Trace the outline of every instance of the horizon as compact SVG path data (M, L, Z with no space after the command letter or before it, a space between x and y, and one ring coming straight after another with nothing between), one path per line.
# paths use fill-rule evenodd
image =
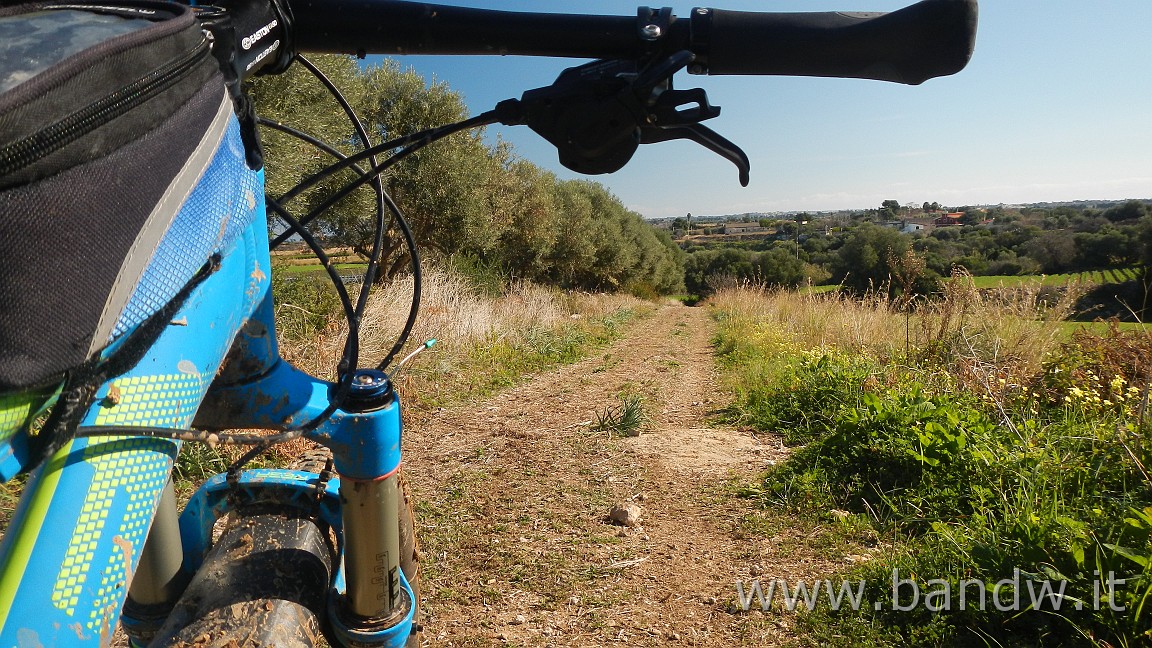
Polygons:
M940 209L933 213L961 211L966 208L986 209L991 208L1018 209L1037 208L1043 206L1054 206L1105 205L1120 204L1134 200L1152 205L1152 198L1129 197L1114 199L1081 199L1062 201L1032 201L1017 203L990 203L976 204L940 205ZM763 211L753 211L733 213L714 213L691 214L692 218L719 218L741 216L764 216L769 217L804 213L818 215L845 213L857 213L869 211L877 211L881 206L874 206L824 210L785 209L767 212ZM921 211L924 200L917 203L900 203L901 207L905 207ZM649 221L676 219L682 216L670 216L642 217Z
M587 178L603 184L631 209L650 219L704 213L859 210L892 198L903 204L987 205L1092 200L1119 201L1152 194L1152 131L1147 124L1152 98L1152 74L1147 73L1147 25L1152 24L1152 1L1124 0L1088 4L1066 0L1017 0L1012 3L983 1L974 56L965 71L914 86L862 80L797 77L706 77L677 74L676 88L702 87L723 113L706 124L744 149L752 163L752 181L747 189L739 187L734 166L697 145L681 141L642 146L629 165L614 175L580 176L559 166L554 148L525 127L488 127L486 138L511 142L517 154L564 179ZM447 84L463 97L472 115L487 110L501 100L551 83L560 71L583 61L521 57L401 56L400 65ZM914 3L910 0L728 0L715 6L738 10L809 11L847 10L891 11ZM561 11L564 6L542 0L455 0L446 4L512 10ZM585 0L579 12L635 15L635 2ZM686 15L690 5L675 4L676 15Z

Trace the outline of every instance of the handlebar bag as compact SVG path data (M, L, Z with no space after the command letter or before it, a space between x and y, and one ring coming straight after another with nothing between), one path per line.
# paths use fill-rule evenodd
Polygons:
M0 218L0 455L29 404L12 394L58 385L70 371L95 358L113 341L129 333L170 302L229 236L234 238L251 222L260 175L247 168L232 105L206 36L192 9L184 5L150 0L115 0L101 3L49 2L0 7Z

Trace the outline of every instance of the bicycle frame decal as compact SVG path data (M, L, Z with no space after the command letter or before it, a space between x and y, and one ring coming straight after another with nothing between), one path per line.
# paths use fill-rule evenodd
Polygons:
M113 616L122 602L122 584L130 580L131 570L147 532L156 493L164 487L176 450L175 445L167 441L136 438L117 438L106 440L87 440L79 461L91 467L91 485L80 507L65 555L53 585L51 600L56 609L83 624L83 632L104 632L110 612ZM125 513L111 537L112 548L102 541L116 520L110 516L114 506ZM90 600L86 614L76 612L82 597ZM96 556L102 544L106 558L97 561ZM81 449L74 447L70 453L77 453ZM99 578L92 579L98 569Z
M109 387L109 393L118 393L119 404L111 408L101 408L95 420L95 425L145 425L155 427L182 427L195 414L195 406L199 401L211 376L198 373L193 368L188 375L139 376L113 382Z
M18 444L22 447L22 434L27 434L27 428L41 410L54 400L60 387L41 390L8 394L0 396L0 481L6 481L20 472L23 463L14 444Z

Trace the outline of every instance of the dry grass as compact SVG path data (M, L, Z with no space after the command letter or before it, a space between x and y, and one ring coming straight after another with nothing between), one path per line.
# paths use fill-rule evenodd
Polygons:
M943 295L938 299L914 301L909 309L902 308L902 303L880 292L856 299L840 293L815 294L746 286L722 291L710 299L710 304L736 324L746 322L763 329L770 329L773 336L790 349L858 351L882 360L933 359L948 364L962 358L978 359L1026 376L1036 372L1047 354L1065 338L1061 322L1070 314L1081 291L1076 284L1059 290L1031 282L998 291L977 291L969 274L957 273L945 282Z
M525 283L510 285L499 298L486 296L464 277L442 269L430 268L424 271L420 313L407 345L396 361L431 338L438 341L431 351L422 354L397 373L395 361L390 369L405 400L405 416L519 382L521 378L555 363L554 356L527 361L538 347L567 342L562 337L602 327L599 323L623 312L641 313L652 305L627 295L572 293ZM391 349L408 316L412 287L411 277L405 277L388 286L374 290L361 323L360 367L375 366ZM337 313L323 329L308 336L280 337L280 354L296 366L321 378L333 380L347 334L347 325ZM277 323L282 333L290 327L287 320L300 315L302 305L277 304ZM281 458L294 456L311 443L300 440L271 450ZM588 336L577 336L582 344Z
M508 336L532 327L550 327L561 321L567 321L571 315L560 292L529 284L514 285L501 297L494 299L484 297L463 278L441 270L434 270L427 273L423 288L420 318L413 332L413 339L419 341L434 338L446 349L458 348L484 340ZM362 344L365 356L375 361L393 344L395 333L404 324L411 287L410 277L373 296L362 326Z
M420 313L405 350L409 352L430 339L437 339L435 354L441 364L468 355L478 348L502 343L513 344L533 334L603 317L622 310L642 308L646 303L627 295L572 293L526 283L510 285L498 298L486 297L465 278L442 269L432 268L424 272ZM361 324L360 366L370 366L379 362L392 346L407 317L413 281L407 276L386 287L374 291ZM307 341L289 343L282 340L282 354L300 367L321 376L329 377L341 354L347 330L344 322L336 322Z
M721 291L709 299L709 304L735 321L749 321L776 331L774 335L804 349L871 349L875 352L887 354L895 350L897 343L895 334L899 332L899 344L903 346L903 326L895 327L894 314L889 310L878 306L875 299L853 300L838 294L806 294L786 290L745 286Z

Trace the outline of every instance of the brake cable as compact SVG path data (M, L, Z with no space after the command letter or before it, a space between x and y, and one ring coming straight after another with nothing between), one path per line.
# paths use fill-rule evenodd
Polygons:
M431 143L465 130L494 123L527 125L558 148L563 165L584 173L608 173L625 165L640 144L689 138L731 161L739 168L741 184L748 184L748 158L738 147L699 123L719 115L720 109L710 105L703 90L673 91L670 77L693 61L691 52L678 52L666 58L645 63L614 60L598 61L564 71L553 85L525 92L521 98L501 102L495 109L471 118L372 145L362 122L342 94L316 66L300 55L296 58L325 86L345 111L364 147L360 152L348 156L317 139L282 124L261 119L261 123L293 136L336 158L335 162L304 178L281 197L266 201L288 227L269 243L273 249L295 234L300 236L324 264L340 298L350 328L338 370L340 382L329 407L318 417L294 430L271 436L232 434L207 435L192 431L171 431L189 440L256 445L229 469L231 473L272 444L297 438L318 427L336 410L348 393L359 356L359 327L380 261L386 227L383 208L387 207L403 237L410 256L413 276L413 295L408 318L395 343L376 369L384 370L407 343L418 314L422 283L419 257L414 234L398 206L383 188L382 175L389 169ZM377 201L375 234L363 285L355 305L319 242L307 230L307 226L348 195L366 184L372 184ZM282 206L324 180L345 169L358 175L297 220ZM375 157L400 147L399 151L380 162ZM427 342L398 365L431 346Z
M394 345L377 368L383 371L406 344L418 314L422 280L419 255L414 233L399 207L383 187L382 176L388 169L429 144L458 132L494 122L494 112L445 126L441 126L372 146L367 131L351 106L339 91L318 68L302 56L296 56L338 101L356 130L365 149L353 155L345 155L334 147L295 128L261 118L259 123L302 141L335 158L337 161L303 179L278 199L266 198L266 204L286 224L286 229L269 244L272 249L293 235L298 235L313 252L326 270L340 300L349 329L340 363L338 386L327 408L307 423L273 435L150 428L84 427L77 428L77 436L103 436L120 433L210 444L247 445L254 446L228 467L229 481L235 480L244 466L269 447L299 438L318 428L338 409L349 391L354 373L358 367L360 323L379 267L386 227L383 209L388 208L405 242L413 276L413 294L407 320ZM308 223L320 216L340 200L365 184L371 184L376 196L375 233L362 288L354 306L348 291L323 247L307 228ZM350 170L358 176L299 220L291 214L284 205L317 183L344 169ZM429 340L399 363L398 368L434 343ZM405 147L382 162L377 160L375 156L401 146ZM367 161L371 168L365 170L357 163Z

